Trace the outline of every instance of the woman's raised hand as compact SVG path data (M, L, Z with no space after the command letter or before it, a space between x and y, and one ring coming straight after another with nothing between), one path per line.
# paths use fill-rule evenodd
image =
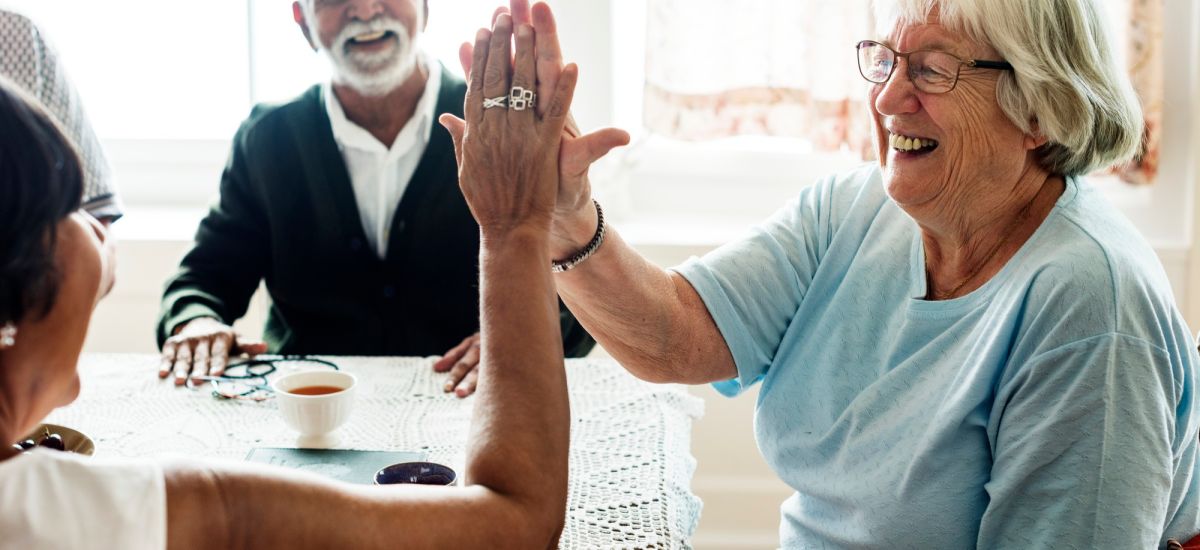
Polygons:
M553 219L559 193L559 150L577 78L577 68L573 65L560 69L555 76L554 85L538 95L534 28L523 23L515 29L516 56L511 53L514 31L512 15L504 13L496 17L492 30L481 29L477 34L470 65L477 70L469 71L469 85L465 102L465 120L446 114L440 120L453 136L459 167L460 186L485 238L525 229L548 233Z
M559 191L556 203L554 231L559 250L554 253L555 257L565 257L576 251L590 239L596 228L595 212L591 205L591 193L588 171L590 166L614 148L628 144L629 136L627 132L614 128L605 128L583 136L569 114L563 132L559 158ZM511 0L509 7L498 8L493 15L493 24L501 15L508 14L516 25L531 24L534 30L535 40L537 91L539 97L547 97L556 88L559 76L563 70L563 61L555 18L549 6L541 2L531 7L529 0ZM460 60L468 76L474 63L474 45L465 42L460 50ZM544 114L549 103L542 103L537 106L539 114Z

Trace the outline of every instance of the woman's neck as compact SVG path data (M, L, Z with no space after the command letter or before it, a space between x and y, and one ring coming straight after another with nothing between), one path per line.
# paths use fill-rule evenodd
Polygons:
M925 216L913 216L920 227L924 244L928 292L926 298L933 300L950 299L965 295L983 285L1002 269L1047 217L1065 189L1065 179L1039 170L1028 170L1005 192L987 194L969 201L961 199ZM989 186L990 191L1004 187Z
M14 391L11 383L14 377L8 376L0 376L0 461L6 460L21 453L12 447L23 434L21 430L25 422L19 411L27 407L20 402L19 392ZM0 361L0 371L10 366L4 361Z
M11 446L39 425L53 408L53 397L46 394L46 382L44 377L46 365L63 364L62 347L51 348L39 339L39 334L34 330L22 330L20 347L7 350L0 357L0 462L21 453Z

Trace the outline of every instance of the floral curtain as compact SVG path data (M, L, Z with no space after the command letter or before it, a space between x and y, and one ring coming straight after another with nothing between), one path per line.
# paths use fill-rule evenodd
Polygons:
M1124 166L1118 167L1116 171L1124 181L1135 184L1151 184L1156 177L1159 166L1163 113L1164 77L1162 38L1163 30L1163 0L1122 0L1128 3L1128 19L1125 42L1127 62L1133 84L1141 100L1145 124L1142 148L1137 158Z
M869 37L873 26L870 0L648 0L644 122L655 133L686 140L703 140L739 135L791 136L808 139L818 151L850 150L871 159L874 155L865 100L866 87L857 71L853 45L858 39ZM1115 170L1124 180L1137 184L1151 183L1157 174L1162 117L1163 80L1162 53L1162 0L1102 0L1119 2L1119 24L1134 85L1143 103L1147 126L1142 151L1136 160Z
M738 135L763 135L805 137L821 150L849 149L867 154L871 149L867 112L863 104L866 88L857 72L854 45L857 39L868 37L871 20L869 0L649 0L644 119L648 129L679 139L699 140Z

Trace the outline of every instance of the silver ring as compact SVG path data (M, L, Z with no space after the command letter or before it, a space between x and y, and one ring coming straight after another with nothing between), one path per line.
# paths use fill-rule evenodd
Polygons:
M517 111L522 111L536 106L537 97L535 91L518 86L513 86L509 96L511 108Z
M485 98L483 101L483 108L486 109L499 107L502 108L507 108L506 104L509 98L508 96L500 96L493 98Z

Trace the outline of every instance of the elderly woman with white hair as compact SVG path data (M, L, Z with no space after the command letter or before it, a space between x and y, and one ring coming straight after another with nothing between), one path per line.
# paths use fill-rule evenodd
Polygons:
M756 416L756 439L770 466L797 492L782 505L781 543L790 548L1154 548L1200 533L1197 353L1157 258L1142 237L1083 176L1134 156L1142 133L1140 108L1127 78L1116 66L1097 0L910 0L878 3L879 36L857 43L857 66L866 80L879 162L817 181L748 236L668 271L655 266L623 242L592 201L578 151L594 145L564 135L557 204L550 231L558 292L590 333L635 375L656 382L711 383L730 397L761 381ZM498 156L521 148L502 124L444 119L451 131ZM531 15L539 49L556 39L553 22L539 5ZM522 201L537 178L510 189L510 200ZM538 87L553 90L551 74ZM481 89L467 103L490 96Z

